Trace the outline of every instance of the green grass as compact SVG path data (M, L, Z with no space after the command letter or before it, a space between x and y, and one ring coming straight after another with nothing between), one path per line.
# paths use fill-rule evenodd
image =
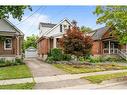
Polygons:
M76 65L78 66L74 65L62 64L53 64L54 66L60 69L61 69L66 72L73 74L83 73L96 72L103 71L116 70L127 69L127 66L122 66L115 64L98 64L87 66L89 65L78 65L80 66Z
M12 66L4 67L0 67L0 80L11 79L25 78L32 77L32 75L29 69L26 65L18 65L16 66Z
M118 73L110 74L98 75L92 76L82 77L83 79L87 79L88 80L92 83L100 83L106 80L108 80L122 77L127 76L127 72L121 72L123 73Z
M18 84L6 85L0 85L0 89L32 89L34 87L35 83L21 83L23 84Z

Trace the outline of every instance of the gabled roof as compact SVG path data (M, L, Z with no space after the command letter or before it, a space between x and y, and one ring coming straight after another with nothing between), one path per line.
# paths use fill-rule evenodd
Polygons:
M62 23L65 21L66 21L71 25L70 21L66 18L62 20L52 28L44 33L44 35L46 35L56 28L57 27Z
M43 27L47 27L52 28L57 24L48 23L40 22L40 25Z
M106 32L108 32L106 31L110 28L108 27L104 27L97 29L91 32L94 32L93 36L92 34L92 39L95 40L100 40L104 34Z
M24 33L13 24L8 20L6 19L2 19L5 21L10 25L18 32L19 32L21 36L24 36Z

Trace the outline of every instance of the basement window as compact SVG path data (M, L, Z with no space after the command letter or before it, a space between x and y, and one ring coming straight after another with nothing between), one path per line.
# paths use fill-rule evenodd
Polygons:
M11 50L12 48L12 39L10 38L6 38L4 42L4 50Z

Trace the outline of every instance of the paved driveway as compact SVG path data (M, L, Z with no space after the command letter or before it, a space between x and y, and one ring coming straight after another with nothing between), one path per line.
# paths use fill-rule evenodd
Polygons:
M30 69L34 77L38 77L51 76L59 75L66 74L66 73L49 64L43 62L35 58L28 58L30 59L26 59L25 61L28 66Z

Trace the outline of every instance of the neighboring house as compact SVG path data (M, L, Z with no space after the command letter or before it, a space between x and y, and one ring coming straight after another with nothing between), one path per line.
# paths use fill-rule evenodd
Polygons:
M44 23L40 22L39 27L40 32L39 35L40 35L38 41L37 40L38 46L37 44L38 50L38 52L39 56L44 58L44 59L46 58L48 53L49 53L52 48L58 48L60 47L59 42L59 38L61 38L65 32L66 30L70 28L72 24L68 21L70 20L65 19L61 20L58 24Z
M15 57L21 58L22 52L22 43L24 35L20 30L9 21L6 19L1 19L0 22L0 58L4 58L8 60L11 60L17 58Z
M126 58L127 54L126 51L127 53L127 46L126 44L122 45L120 45L116 37L111 33L112 31L112 29L108 27L103 27L101 28L100 28L96 30L89 32L91 33L89 33L85 35L91 36L93 40L93 44L91 52L93 56L102 55L112 55L116 54L114 55L119 55L124 58Z

